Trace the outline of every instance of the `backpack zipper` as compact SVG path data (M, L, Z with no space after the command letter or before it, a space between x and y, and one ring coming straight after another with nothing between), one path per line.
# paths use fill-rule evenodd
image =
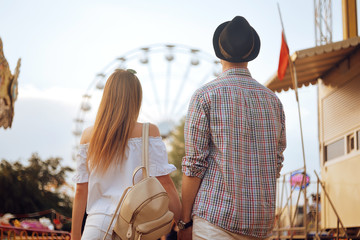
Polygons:
M173 221L173 219L170 220L170 221L163 224L155 228L154 228L147 232L141 232L137 231L137 232L139 235L138 240L141 240L142 235L145 235L155 231L165 226Z
M127 233L126 235L128 239L130 239L132 235L132 225L130 222Z
M165 192L162 192L155 195L148 199L139 206L134 212L131 219L130 220L128 229L127 234L127 238L131 238L132 232L132 227L134 220L139 212L141 211L146 204L154 199L155 199L164 195L165 196L169 195Z

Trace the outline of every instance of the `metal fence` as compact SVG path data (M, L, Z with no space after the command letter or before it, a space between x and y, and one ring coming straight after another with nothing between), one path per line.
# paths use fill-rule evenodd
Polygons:
M71 239L71 236L69 232L61 231L40 230L38 229L27 229L9 226L0 226L0 240L16 240L49 240L62 240Z

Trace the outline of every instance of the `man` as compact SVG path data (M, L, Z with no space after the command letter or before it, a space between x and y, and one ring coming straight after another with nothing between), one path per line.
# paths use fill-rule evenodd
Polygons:
M257 57L260 49L260 40L258 34L249 24L245 18L238 16L232 20L221 24L215 31L213 38L213 44L216 56L221 59L223 71L216 79L197 90L192 96L185 124L185 156L182 161L183 178L182 183L182 215L179 224L179 239L263 239L270 236L275 216L276 180L282 167L283 157L283 152L286 146L285 129L285 119L282 104L275 94L252 78L246 64Z

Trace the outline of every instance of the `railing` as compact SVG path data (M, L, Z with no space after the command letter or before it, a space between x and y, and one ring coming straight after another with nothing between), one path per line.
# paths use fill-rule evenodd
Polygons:
M307 182L306 181L307 177L304 167L284 174L278 181L277 194L277 208L275 224L273 231L274 233L271 239L306 239L308 231L309 231L308 226L307 211L308 207L307 198L306 187ZM291 181L286 179L291 179L291 177L294 173L298 173L302 176L301 181L297 183L297 186L292 186ZM303 196L303 204L301 207L299 204L301 196ZM298 189L298 195L294 197L295 193ZM296 204L292 203L296 198ZM302 215L298 212L302 211Z
M331 239L335 240L344 239L359 239L360 231L354 236L349 237L347 229L344 226L337 211L326 190L324 184L320 179L317 173L315 172L317 178L316 187L316 195L315 208L310 209L308 202L308 198L306 194L306 173L303 168L301 168L294 171L281 175L283 176L278 181L276 218L274 226L272 239L286 239L290 240L295 239L308 239L313 238L317 240L322 239ZM319 224L319 220L320 212L319 205L320 187L323 192L323 196L329 201L331 207L337 218L337 228L330 231L321 231ZM286 180L294 173L299 172L303 175L301 180L298 184L298 196L293 197L296 195L295 187L291 186L291 181ZM303 205L299 206L299 201L302 195ZM296 204L294 205L293 203L296 198ZM302 210L302 214L298 213Z
M49 230L29 229L15 227L9 226L0 226L0 240L8 240L12 239L17 240L50 240L70 240L71 236L69 232L63 231L53 231Z

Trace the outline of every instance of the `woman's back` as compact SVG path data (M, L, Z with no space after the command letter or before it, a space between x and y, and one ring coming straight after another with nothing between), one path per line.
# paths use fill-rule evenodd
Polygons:
M87 214L103 213L111 215L115 210L117 204L123 192L127 187L132 185L133 172L135 168L141 165L142 143L142 123L136 123L134 129L130 135L124 155L123 161L112 161L105 173L101 173L94 169L89 171L86 164L87 152L89 144L89 138L86 137L91 135L92 128L86 129L84 136L81 141L78 163L77 173L74 179L77 182L88 182L88 195ZM168 174L177 169L172 164L168 164L167 154L165 146L155 125L150 125L149 138L149 172L150 176L162 176ZM137 181L141 179L141 172L140 170L135 179Z

